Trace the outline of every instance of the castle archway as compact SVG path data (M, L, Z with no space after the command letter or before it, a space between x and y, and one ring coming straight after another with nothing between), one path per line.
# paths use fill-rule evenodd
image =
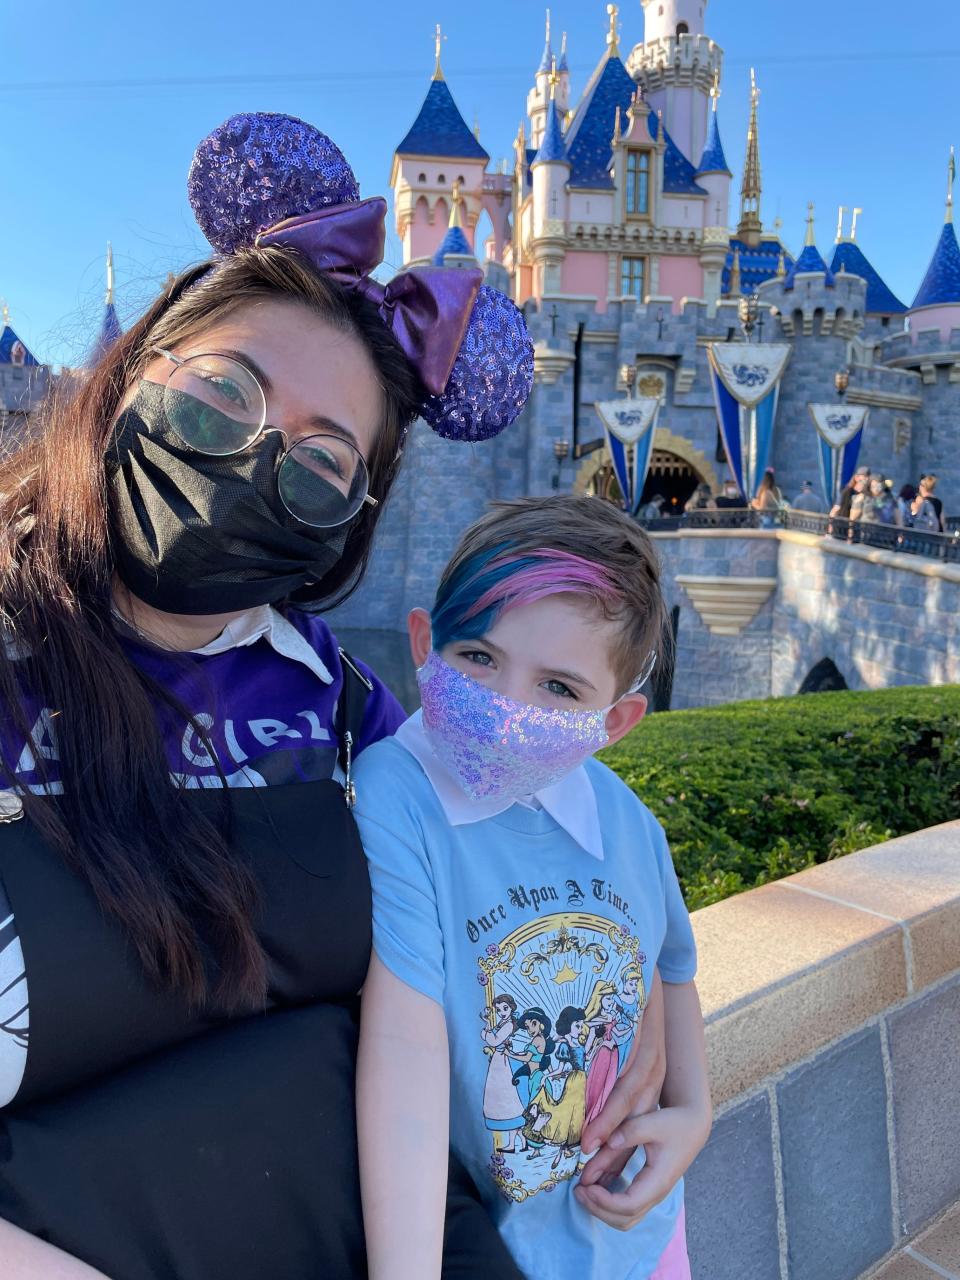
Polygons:
M657 428L651 459L641 501L648 502L657 495L665 499L664 514L681 515L684 505L700 482L709 484L712 492L718 492L720 481L714 467L707 456L688 440L662 428ZM609 501L620 502L620 493L608 451L606 447L583 460L574 483L574 491L601 497Z

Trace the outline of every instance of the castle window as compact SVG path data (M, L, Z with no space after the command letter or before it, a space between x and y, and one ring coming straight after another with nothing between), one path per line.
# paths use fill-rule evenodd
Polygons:
M425 173L420 173L418 177L418 182L422 184L427 182L427 178Z
M649 200L650 154L646 151L628 151L626 173L626 211L629 216L644 216L650 213Z
M625 256L622 258L621 273L621 296L635 296L639 301L643 301L645 289L645 258Z
M683 35L689 34L689 25L685 22L681 22L677 24L676 31L676 36L679 37Z
M446 181L445 174L441 173L438 176L438 185L445 185Z

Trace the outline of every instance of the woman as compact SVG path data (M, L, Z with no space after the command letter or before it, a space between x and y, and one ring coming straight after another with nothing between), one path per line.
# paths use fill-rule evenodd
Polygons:
M382 256L384 201L360 201L350 166L324 135L286 116L235 116L200 145L190 176L191 200L218 257L183 274L98 364L71 403L53 404L43 432L0 467L0 904L2 985L25 995L0 1042L0 1254L4 1280L160 1280L362 1278L365 1272L353 1119L356 996L370 957L370 885L349 808L352 756L398 725L404 713L373 675L341 654L327 626L304 607L328 607L358 583L409 424L418 412L441 434L471 440L494 434L523 408L533 357L515 307L481 286L479 272L400 273L385 290L368 277ZM444 1274L517 1276L465 1175L452 1171ZM609 1127L652 1101L646 1061Z
M714 510L716 507L709 484L701 482L696 487L693 493L684 506L684 513L703 510Z
M514 1078L513 1039L517 1032L516 1002L509 994L495 998L492 1015L495 1020L492 1027L484 1026L481 1037L489 1058L483 1101L483 1113L487 1128L500 1135L499 1151L512 1154L515 1150L524 1151L527 1145L522 1132L524 1123L523 1106ZM518 1136L523 1145L517 1149L516 1144Z
M342 655L325 624L296 605L330 603L355 586L411 420L419 411L446 434L489 434L522 408L531 377L524 328L512 304L481 289L479 271L438 298L439 319L457 335L452 347L404 308L403 289L421 298L432 279L396 280L390 296L367 277L382 249L383 202L359 202L351 170L328 138L289 118L256 116L231 120L201 146L190 180L196 211L219 257L182 275L99 363L72 402L53 406L43 431L0 469L1 706L0 905L7 976L25 990L30 1004L0 1045L0 1254L4 1278L109 1276L116 1280L364 1276L353 1115L356 998L370 955L370 884L348 806L352 754L395 728L404 714L377 679ZM446 1265L458 1275L518 1274L465 1181L453 1177ZM475 325L495 313L515 355L501 357L499 390L479 404L462 340L491 349Z
M586 1110L586 1084L585 1051L582 1039L586 1031L584 1010L566 1006L558 1015L555 1030L557 1038L555 1056L557 1066L551 1071L529 1106L528 1134L531 1141L553 1145L558 1148L551 1166L555 1170L563 1159L575 1155L584 1125Z
M774 528L776 513L780 511L783 506L783 500L781 492L775 482L775 475L773 469L767 468L756 492L750 503L751 508L759 513L761 528Z
M588 1067L585 1102L587 1122L599 1115L616 1083L619 1067L619 1053L614 1033L620 1012L617 1000L617 987L612 983L600 979L595 985L585 1011L585 1024L589 1031L585 1051Z

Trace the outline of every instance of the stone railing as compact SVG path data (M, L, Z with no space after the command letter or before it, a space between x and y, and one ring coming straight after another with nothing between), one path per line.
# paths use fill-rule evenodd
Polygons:
M960 822L956 821L838 859L693 913L715 1114L714 1132L687 1177L688 1233L694 1280L857 1280L891 1257L960 1197ZM901 1275L919 1280L928 1274L922 1267Z
M686 529L732 529L781 528L822 536L832 536L841 541L960 563L960 518L949 516L946 521L948 533L942 534L867 521L845 519L790 509L763 515L749 508L729 508L717 510L708 509L692 511L678 517L666 517L638 522L649 531L663 533Z

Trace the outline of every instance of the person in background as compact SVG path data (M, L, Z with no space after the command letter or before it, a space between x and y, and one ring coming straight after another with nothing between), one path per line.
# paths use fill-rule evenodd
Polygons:
M700 482L685 505L684 512L711 510L715 509L715 504L709 484Z
M797 495L792 504L793 509L806 512L824 514L824 505L820 498L813 490L812 482L807 480L802 483L801 491Z
M897 497L898 523L901 527L912 528L914 523L913 504L917 496L917 488L909 483L902 486Z
M878 473L872 476L863 497L863 501L861 519L863 523L886 524L892 525L897 523L897 512L896 501L888 482L883 475Z
M662 517L665 500L663 496L659 494L655 494L648 502L641 507L638 516L641 521L646 521L658 519Z
M784 506L782 494L775 481L775 475L772 468L767 468L755 495L750 504L751 508L759 513L761 528L772 528L775 523L775 516Z
M943 533L945 529L943 518L943 504L941 499L935 495L937 476L929 473L920 477L918 497L915 501L915 515L923 510L922 503L927 503L935 516L935 526L931 526L930 531Z
M735 480L731 478L726 478L723 483L722 493L715 498L714 502L717 509L745 509L747 504Z
M842 489L837 501L831 509L830 515L839 517L843 519L852 519L851 513L854 502L861 495L869 480L870 472L868 467L863 466L858 469L846 486Z

